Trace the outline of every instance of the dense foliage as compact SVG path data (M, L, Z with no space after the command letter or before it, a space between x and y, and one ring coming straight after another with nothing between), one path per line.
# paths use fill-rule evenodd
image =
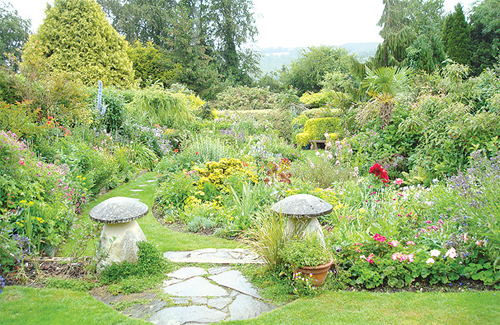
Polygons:
M23 64L27 67L37 65L41 61L46 61L43 65L51 72L73 72L84 84L95 86L100 79L106 86L114 86L128 87L133 84L134 75L131 62L127 54L128 45L118 34L108 22L99 5L94 0L56 0L53 7L48 8L43 24L39 28L36 34L31 36L25 46L23 54Z

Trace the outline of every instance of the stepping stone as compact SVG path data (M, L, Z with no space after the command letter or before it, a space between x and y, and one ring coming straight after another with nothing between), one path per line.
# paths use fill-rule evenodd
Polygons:
M207 280L203 278L199 277L195 277L185 281L165 287L163 290L165 294L166 293L174 296L183 297L189 297L212 296L228 296L229 294L226 290L218 286L212 284Z
M180 282L183 280L177 279L172 279L168 280L164 280L163 282L163 286L166 287Z
M277 307L246 295L238 295L235 299L233 303L229 306L230 318L227 320L243 320L257 317L261 314L277 308Z
M132 189L129 191L136 192L141 192L144 190L140 189Z
M205 306L190 306L186 307L171 307L161 310L146 320L158 325L171 325L184 324L189 322L198 323L215 323L224 320L227 316L227 314L215 309L210 309Z
M155 182L158 180L148 180L145 182L150 183Z
M135 318L139 318L141 319L149 315L151 315L157 312L163 308L167 303L164 301L157 300L155 299L150 303L142 305L143 304L137 304L123 311L122 313L130 317Z
M139 185L139 187L144 187L148 185L146 184L142 184L144 185Z
M208 306L215 308L220 310L223 309L231 303L233 302L233 299L229 298L213 298L208 301Z
M179 279L188 279L196 276L208 274L204 269L197 267L185 267L168 274L169 277Z
M209 277L210 280L214 281L220 285L224 286L250 296L254 297L258 299L262 299L253 285L249 282L247 280L239 271L235 270L231 270Z
M221 267L213 267L208 269L208 273L213 274L211 275L216 275L229 270L232 269L228 266L225 266Z
M163 256L173 262L202 263L232 264L257 264L262 262L256 254L246 249L217 249L212 248L206 249L192 251L176 252L165 252Z

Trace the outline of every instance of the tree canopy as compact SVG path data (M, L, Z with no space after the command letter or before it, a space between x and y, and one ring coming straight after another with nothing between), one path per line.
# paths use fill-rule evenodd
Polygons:
M7 62L7 55L10 54L14 55L19 60L21 57L21 50L24 44L28 39L31 23L29 20L25 20L20 17L17 12L10 3L1 2L0 5L0 65L5 65Z
M470 33L470 29L463 12L462 6L460 3L455 6L455 12L449 15L446 19L443 34L443 39L448 57L456 62L468 66L471 54L470 49L471 42Z
M120 37L107 20L99 5L93 0L55 0L53 7L47 7L46 16L42 24L39 28L37 34L31 36L25 46L23 56L23 65L28 68L43 61L43 65L51 72L72 72L87 85L96 85L99 79L107 86L112 85L126 87L132 85L134 78L132 63L127 54L128 43Z

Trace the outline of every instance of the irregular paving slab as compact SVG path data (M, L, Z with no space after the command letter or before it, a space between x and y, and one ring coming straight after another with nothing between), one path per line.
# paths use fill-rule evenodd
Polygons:
M243 320L257 317L261 314L277 308L277 307L246 295L238 295L235 299L233 303L229 306L230 318L227 320Z
M213 274L211 275L216 275L229 270L232 269L228 266L225 266L221 267L213 267L208 269L208 273Z
M209 277L213 281L221 285L235 290L258 299L262 299L253 285L249 282L246 279L239 271L235 270L231 270L226 272L225 272Z
M148 180L145 182L150 183L155 182L158 180Z
M202 263L233 264L258 264L263 263L256 254L249 250L245 249L215 249L205 249L192 251L176 252L165 252L163 256L173 262Z
M130 189L131 192L141 192L144 190L140 189Z
M141 184L143 185L139 185L139 187L144 187L148 185L146 184Z
M223 309L231 303L233 302L233 299L229 298L214 298L208 300L208 306L215 308L220 310Z
M197 267L185 267L168 274L169 277L179 279L188 279L196 276L208 274L204 269Z
M228 296L229 294L226 290L218 286L212 284L207 280L200 277L196 277L170 286L164 287L163 291L168 294L175 296L184 297L214 296Z
M227 314L215 309L210 309L205 306L190 306L186 307L172 307L166 308L156 313L146 320L158 325L179 325L187 323L212 323L224 320L227 316Z
M130 317L135 318L141 318L141 319L149 315L151 315L157 312L163 308L167 304L165 301L161 301L156 299L147 304L137 304L129 308L122 312L124 314Z

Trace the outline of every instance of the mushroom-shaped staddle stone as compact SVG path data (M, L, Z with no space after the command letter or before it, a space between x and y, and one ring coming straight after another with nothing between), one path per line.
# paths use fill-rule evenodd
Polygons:
M92 220L108 224L125 223L141 218L148 213L148 206L137 199L122 197L115 197L107 200L94 207L89 214Z
M147 241L141 229L136 220L146 215L149 209L148 206L136 199L121 197L113 197L101 203L92 209L89 214L91 219L104 224L100 239L100 252L103 256L107 256L104 260L99 263L98 268L100 269L115 262L119 263L126 261L133 263L137 262L138 258L138 251L137 242L142 241Z
M313 218L324 215L328 214L333 211L333 206L321 199L311 195L305 194L298 194L296 195L290 196L280 201L272 206L272 210L277 213L280 213L288 217L303 218Z
M273 205L271 209L276 213L284 215L288 217L286 229L286 233L291 236L302 230L303 234L313 234L318 236L323 244L325 245L323 231L317 217L331 213L333 209L333 206L321 199L311 195L305 194L298 194L286 198Z

